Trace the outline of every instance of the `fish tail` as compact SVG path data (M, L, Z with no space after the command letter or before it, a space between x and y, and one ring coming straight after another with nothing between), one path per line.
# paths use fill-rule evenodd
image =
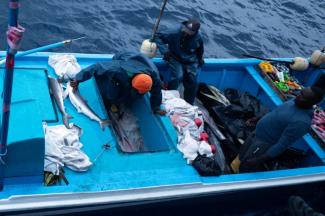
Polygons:
M67 129L71 129L71 127L69 125L69 119L73 118L73 117L66 113L62 115L64 116L62 117L63 119L63 123Z
M111 124L111 121L109 120L101 120L99 123L102 130L104 131L106 125L107 126Z

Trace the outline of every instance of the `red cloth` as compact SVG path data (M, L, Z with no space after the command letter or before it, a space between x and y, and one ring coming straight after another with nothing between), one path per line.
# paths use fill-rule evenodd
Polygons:
M202 132L200 135L200 139L201 141L205 141L208 142L209 138L209 136L206 132Z

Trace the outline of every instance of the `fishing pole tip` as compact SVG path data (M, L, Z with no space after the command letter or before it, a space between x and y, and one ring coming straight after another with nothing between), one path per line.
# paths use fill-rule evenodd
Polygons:
M86 36L82 36L82 37L72 39L66 40L63 42L67 44L72 42L75 41L80 40L86 38Z
M77 38L71 40L73 41L80 40L86 38L86 36L84 36Z

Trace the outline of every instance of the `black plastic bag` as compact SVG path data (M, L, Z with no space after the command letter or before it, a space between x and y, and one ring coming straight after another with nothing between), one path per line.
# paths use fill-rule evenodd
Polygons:
M246 92L242 93L237 90L233 89L226 89L224 94L232 104L229 106L215 106L210 109L210 114L219 125L223 126L228 133L232 136L235 142L237 142L237 139L245 140L250 133L255 129L255 126L250 126L245 123L252 118L259 118L265 115L268 111L268 109L260 104L259 100Z
M222 173L220 168L218 164L214 158L210 158L205 156L206 155L198 155L195 159L192 164L195 169L196 169L201 176L218 176Z
M242 118L243 118L247 119L255 116L260 117L264 115L268 112L268 109L260 104L259 100L255 97L246 92L239 92L238 90L229 88L224 91L225 96L228 98L232 105L236 104L236 105L240 106L235 108L237 109L232 108L231 107L230 112L243 112L243 114Z

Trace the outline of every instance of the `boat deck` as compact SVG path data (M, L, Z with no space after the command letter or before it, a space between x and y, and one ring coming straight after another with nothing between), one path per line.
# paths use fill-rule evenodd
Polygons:
M141 133L149 136L148 141L151 145L159 144L162 139L167 143L169 150L163 151L129 154L120 152L116 146L115 137L110 128L101 131L98 123L77 112L67 98L65 104L68 113L74 117L70 122L77 124L84 130L80 140L85 145L82 149L93 161L102 150L103 144L110 144L111 148L105 151L87 172L80 173L65 169L69 185L63 185L46 187L42 183L43 172L33 176L13 176L5 179L4 187L0 194L0 205L8 209L14 204L22 204L20 208L29 208L22 203L32 203L36 206L50 207L58 204L58 200L62 200L61 205L80 205L89 201L88 197L102 199L102 202L127 200L160 197L168 197L193 194L200 194L208 192L224 192L254 188L286 185L320 181L325 181L325 152L309 134L293 145L303 150L308 154L307 160L302 162L301 168L297 169L255 173L223 175L218 177L201 177L192 166L188 165L182 155L176 148L176 134L168 117L153 116L148 108L139 114L141 124L151 123L155 126L151 129L145 126ZM17 59L16 64L11 114L11 121L9 129L9 142L20 142L26 139L43 139L42 121L47 121L49 125L62 123L61 115L56 108L48 90L47 75L55 76L52 68L47 64L48 58L52 53L40 53ZM280 99L267 84L252 66L260 61L248 59L239 60L223 59L207 59L206 64L200 75L200 81L213 85L222 90L229 87L248 92L261 100L263 104L271 109L282 103ZM106 112L96 88L95 81L92 79L80 84L79 88L81 93L91 106L102 118L106 118ZM75 54L82 68L99 61L111 60L112 55L97 55ZM167 71L167 66L159 59L154 59L161 71ZM23 161L20 167L13 168L24 170ZM16 149L24 154L24 149ZM45 158L38 158L34 160L41 161ZM148 107L148 99L144 104ZM16 154L8 150L8 154ZM0 68L1 74L4 68ZM40 196L42 200L35 198Z

